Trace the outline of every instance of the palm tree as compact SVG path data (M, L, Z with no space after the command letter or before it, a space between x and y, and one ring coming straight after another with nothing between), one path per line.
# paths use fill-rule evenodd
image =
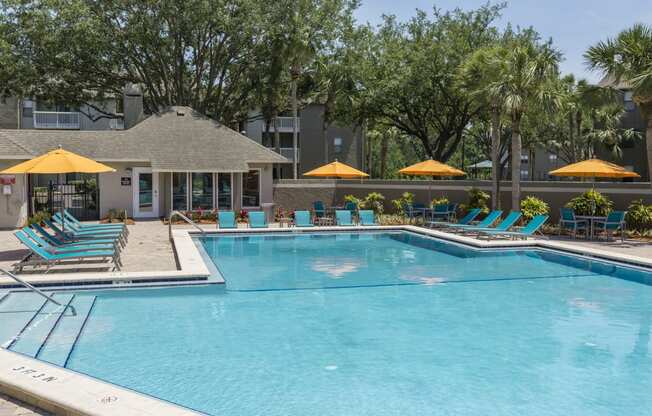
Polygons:
M512 135L511 139L512 201L512 209L517 211L520 207L520 186L522 143L521 138L521 121L533 102L544 103L551 100L550 82L558 77L558 64L560 57L559 53L552 48L549 43L542 44L538 42L538 37L535 32L529 30L518 33L503 46L504 50L488 63L499 68L499 76L490 89L502 92L504 107L511 120Z
M652 177L652 26L637 24L632 27L621 32L614 38L609 38L596 44L588 49L584 56L590 69L603 71L604 75L612 78L615 87L622 86L632 90L633 100L639 108L644 119L646 127L646 145L648 165L648 177Z
M499 81L505 69L504 64L506 60L507 49L499 45L495 45L480 49L473 54L463 65L461 69L461 79L462 87L467 90L488 108L490 117L492 174L492 209L498 209L500 205L500 155L501 119L505 109L505 85Z

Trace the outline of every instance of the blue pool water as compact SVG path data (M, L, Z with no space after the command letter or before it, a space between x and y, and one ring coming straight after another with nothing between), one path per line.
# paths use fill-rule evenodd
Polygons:
M78 293L77 298L94 297L92 310L65 366L69 368L214 415L484 415L652 415L652 384L652 285L652 274L546 251L479 251L407 233L366 233L207 237L198 241L226 279L226 288L217 286Z

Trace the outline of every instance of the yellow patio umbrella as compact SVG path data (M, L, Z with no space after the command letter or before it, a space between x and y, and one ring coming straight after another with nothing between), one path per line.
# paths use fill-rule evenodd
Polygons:
M423 161L399 170L399 173L410 175L439 177L458 176L463 176L467 174L463 171L443 163L431 159L429 160ZM429 192L429 204L432 199L431 196L431 183L429 183L428 194Z
M557 176L571 177L616 178L641 178L637 173L628 171L623 167L612 163L597 159L590 159L584 161L568 165L558 169L549 172L550 175Z
M30 160L26 161L0 172L0 174L54 174L77 173L96 173L115 172L115 169L90 159L65 150L60 147L59 148ZM65 231L65 224L63 220L64 215L63 210L65 208L62 203L61 209L62 227Z
M364 178L369 176L368 174L336 160L335 161L317 168L306 173L304 173L304 176L321 177L327 178L332 177L347 179L358 178Z

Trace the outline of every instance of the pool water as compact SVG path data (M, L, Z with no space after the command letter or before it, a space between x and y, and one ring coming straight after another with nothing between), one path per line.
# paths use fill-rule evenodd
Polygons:
M357 233L202 237L199 242L226 280L226 288L216 286L78 293L78 297L95 297L89 318L67 361L66 367L213 415L482 415L652 415L652 363L650 331L652 319L651 273L541 250L476 250L405 232L387 233Z

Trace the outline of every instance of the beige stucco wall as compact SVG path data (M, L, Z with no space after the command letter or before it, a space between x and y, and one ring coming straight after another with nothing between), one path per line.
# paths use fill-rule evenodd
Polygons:
M0 228L15 228L23 226L27 219L28 214L27 187L26 175L15 175L16 183L11 186L11 195L4 195L2 187L0 185ZM17 160L15 161L0 161L0 169L4 169L21 162Z
M131 168L136 167L146 167L148 164L126 163L113 163L107 162L108 165L116 169L116 172L99 174L100 206L100 216L105 217L110 209L126 209L129 217L133 217L133 179L131 186L125 186L121 185L121 177L132 177L132 173Z

